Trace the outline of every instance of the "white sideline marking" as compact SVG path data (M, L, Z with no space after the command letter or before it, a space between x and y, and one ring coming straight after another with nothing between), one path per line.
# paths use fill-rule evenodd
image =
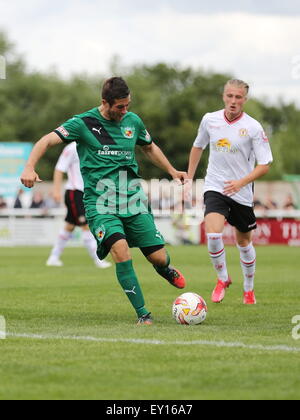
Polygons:
M211 341L204 340L186 341L165 341L161 340L139 339L129 339L107 338L101 338L89 336L72 336L50 335L9 333L8 331L7 337L34 339L45 340L65 340L86 341L102 343L125 343L134 344L157 345L190 346L194 345L218 347L223 348L240 348L250 350L270 351L272 352L276 351L289 352L300 352L300 347L291 347L284 345L267 346L258 344L250 345L239 342Z

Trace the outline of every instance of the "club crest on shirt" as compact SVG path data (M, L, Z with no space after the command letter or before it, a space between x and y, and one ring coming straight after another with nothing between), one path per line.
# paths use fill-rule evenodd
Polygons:
M248 134L248 130L246 129L240 129L239 134L240 137L246 137Z
M123 127L121 128L122 132L122 133L126 138L131 139L134 137L135 132L135 128L133 127Z

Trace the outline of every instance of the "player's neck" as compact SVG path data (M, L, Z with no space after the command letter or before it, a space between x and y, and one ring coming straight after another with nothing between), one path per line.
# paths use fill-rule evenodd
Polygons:
M230 122L232 122L239 119L242 115L243 114L243 110L237 114L238 113L233 113L225 110L224 114L226 119Z
M102 105L101 104L98 108L100 115L107 120L109 120L110 122L111 119L109 115L105 113L105 112Z

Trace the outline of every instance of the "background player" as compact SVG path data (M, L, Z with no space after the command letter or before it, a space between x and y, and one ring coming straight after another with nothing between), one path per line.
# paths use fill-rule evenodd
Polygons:
M122 78L114 77L105 82L102 91L102 101L100 106L82 114L75 116L51 133L43 137L34 147L21 178L22 183L27 187L33 187L35 183L40 181L35 169L37 163L49 147L65 142L70 143L76 140L82 176L84 181L84 203L89 226L98 243L98 257L103 260L110 251L116 266L116 272L119 283L129 299L137 314L139 324L152 324L151 314L146 308L142 291L133 267L132 259L129 247L138 247L152 264L157 272L176 288L185 288L185 280L181 273L170 265L170 258L164 247L164 239L155 226L154 219L139 181L138 166L135 156L135 149L138 144L147 158L155 165L183 183L188 174L176 170L170 163L159 147L154 144L141 119L136 114L127 111L131 101L130 89Z
M225 106L223 110L207 114L203 117L196 140L191 151L188 174L189 178L193 179L204 149L209 145L210 149L209 161L204 189L205 223L209 253L218 277L217 285L212 294L212 301L216 303L221 302L225 295L225 289L229 287L232 282L227 270L225 251L222 235L226 220L235 227L237 244L240 252L241 265L244 277L244 304L255 304L254 280L256 265L256 253L252 243L252 232L256 227L256 220L253 209L253 182L267 173L273 159L268 139L261 125L242 110L246 102L249 86L243 81L234 79L227 82L224 89L223 98Z
M100 260L97 255L97 243L90 231L86 221L85 212L83 201L83 194L84 186L82 177L80 171L79 159L76 148L76 143L74 142L64 148L55 168L54 175L53 197L56 202L60 203L62 198L62 185L65 172L68 178L66 183L65 202L67 209L66 223L64 228L60 232L56 243L46 264L48 266L62 267L63 264L60 258L68 242L71 238L77 225L82 229L82 236L83 242L96 266L100 268L108 268L112 266L109 262Z

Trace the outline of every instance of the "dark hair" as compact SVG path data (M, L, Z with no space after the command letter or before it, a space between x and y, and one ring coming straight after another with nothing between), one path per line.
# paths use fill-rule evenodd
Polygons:
M102 99L106 100L110 105L111 106L113 105L116 99L123 99L128 97L130 93L129 87L128 86L126 82L120 77L113 77L107 80L106 80L103 86L102 91Z

